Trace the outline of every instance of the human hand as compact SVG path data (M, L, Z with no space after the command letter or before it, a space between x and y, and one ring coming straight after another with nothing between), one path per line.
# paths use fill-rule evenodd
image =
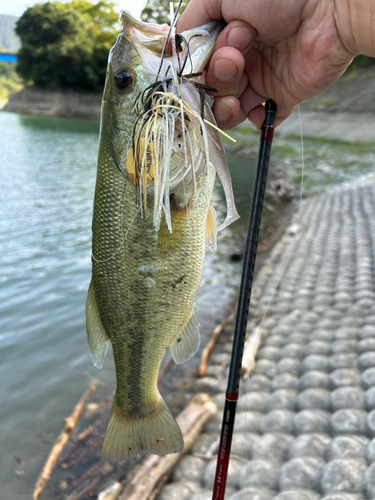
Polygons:
M191 0L177 25L180 32L216 19L224 19L228 24L218 37L207 72L206 84L219 90L214 102L213 109L219 128L230 129L248 118L259 129L265 117L263 102L268 99L273 99L278 107L274 126L277 126L291 114L297 104L318 94L335 82L347 68L355 54L355 49L346 47L339 34L340 20L337 4L344 3L331 0Z

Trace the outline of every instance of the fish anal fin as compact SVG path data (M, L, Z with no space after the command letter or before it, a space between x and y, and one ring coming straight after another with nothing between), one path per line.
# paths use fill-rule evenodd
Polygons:
M125 411L118 407L116 395L113 402L108 425L102 447L102 459L107 460L122 460L129 456L135 455L142 451L159 455L164 455L181 451L184 444L182 434L178 425L159 393L157 400L153 402L149 410L146 408L137 416L127 416Z
M176 364L180 364L185 362L193 356L198 350L200 342L199 322L196 313L196 306L194 305L191 312L181 330L178 336L170 346L172 356Z
M86 303L86 326L87 336L91 357L94 364L97 368L101 368L107 351L110 340L102 323L99 313L96 301L93 283L91 280L88 292L88 295Z
M211 201L207 215L206 224L206 243L209 248L212 252L217 250L217 225L216 212Z

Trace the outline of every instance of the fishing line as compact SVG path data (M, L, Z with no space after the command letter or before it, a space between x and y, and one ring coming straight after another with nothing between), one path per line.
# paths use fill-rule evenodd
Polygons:
M101 261L96 259L92 253L91 255L92 259L96 261L98 263L105 263L109 261L117 255L117 254L121 249L126 239L128 233L134 221L140 210L140 208L139 207L133 218L126 232L123 240L122 241L120 246L112 256L105 260Z
M303 187L304 177L304 158L303 135L302 122L300 110L300 106L298 104L299 125L300 129L301 147L301 161L302 173L301 178L300 187L299 208L297 217L296 230L293 235L292 242L294 243L298 234L299 234L300 221L302 210ZM289 263L293 250L293 245L290 245L290 247L286 261L284 265L280 276L276 284L273 289L270 299L267 305L259 327L259 332L257 338L259 341L260 332L271 302L276 291L279 287L281 280L283 279L285 270Z
M159 69L156 78L157 81L159 78L160 72L162 68L164 60L165 50L169 40L172 31L175 26L176 26L180 9L181 9L183 0L180 0L179 4L176 10L173 21L172 20L171 25L162 50Z
M301 174L299 204L296 227L289 249L288 255L280 275L274 287L268 302L258 329L258 331L251 356L251 362L255 362L255 357L256 355L255 350L261 339L262 326L266 318L269 307L278 288L284 276L285 271L291 259L293 251L293 244L299 234L300 222L302 211L303 190L304 182L304 173L305 167L303 134L302 119L299 103L297 107L298 111L301 146L301 166L302 172ZM245 404L246 408L245 413L245 438L247 442L247 423L248 400L248 390L245 393ZM249 446L246 442L246 457L247 467L251 466L248 454ZM249 500L250 498L250 491L249 493Z

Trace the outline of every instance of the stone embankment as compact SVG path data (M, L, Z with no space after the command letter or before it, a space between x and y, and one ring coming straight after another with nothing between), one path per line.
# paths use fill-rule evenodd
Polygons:
M36 87L25 87L23 90L11 96L3 109L5 111L23 114L40 115L45 116L88 119L99 121L101 108L101 94L95 94L79 93L70 91L60 92L51 92L40 89Z
M375 142L375 122L373 113L357 113L341 112L333 113L318 111L301 111L301 121L297 110L291 116L276 129L279 134L283 136L293 136L300 137L301 133L301 122L303 137L350 142L357 142L362 143Z
M257 276L250 315L250 321L261 328L263 339L253 374L242 386L235 426L226 499L232 500L375 500L375 176L327 192L321 196L307 200ZM221 411L210 421L189 454L184 457L173 473L172 479L158 496L158 500L211 500L226 384L231 345L218 345L210 363L209 376L196 381L196 390L210 393ZM216 375L223 372L223 365L227 366L223 379ZM260 320L267 309L265 320Z
M374 118L375 108L375 66L366 68L350 69L334 85L315 97L304 102L300 106L301 110L303 131L306 137L336 140L350 142L375 142L375 122ZM300 136L300 125L298 113L295 113L277 129L282 135L289 135Z

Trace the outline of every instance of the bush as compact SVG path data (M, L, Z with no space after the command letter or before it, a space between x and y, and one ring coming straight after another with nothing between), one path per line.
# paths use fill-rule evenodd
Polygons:
M12 94L20 90L21 88L21 80L16 71L16 67L14 63L0 62L0 99L6 99Z

